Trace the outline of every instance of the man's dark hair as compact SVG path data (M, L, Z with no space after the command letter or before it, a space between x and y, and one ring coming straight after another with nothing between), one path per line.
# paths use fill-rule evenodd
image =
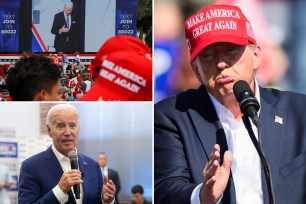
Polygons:
M140 185L136 185L132 187L131 192L134 194L138 193L143 194L144 192L143 187Z
M58 82L61 77L61 71L57 66L52 63L50 59L42 56L36 56L32 56L26 57L21 58L18 62L16 62L14 67L10 68L6 81L10 95L14 101L32 101L37 93L38 93L42 90L45 90L49 93L51 93L52 89Z

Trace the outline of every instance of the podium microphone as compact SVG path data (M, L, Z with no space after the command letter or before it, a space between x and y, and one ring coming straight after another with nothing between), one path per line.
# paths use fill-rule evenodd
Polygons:
M267 188L268 189L269 201L270 204L275 204L275 200L272 182L272 177L270 167L265 155L262 149L261 144L261 139L260 122L258 117L257 112L260 106L258 101L255 97L249 85L246 81L241 80L234 83L233 90L237 101L238 101L241 111L243 115L242 119L251 139L260 158L263 169L265 176ZM257 127L258 133L258 141L253 131L249 118L251 118L253 124Z
M257 113L260 107L258 100L255 98L253 93L250 87L246 81L241 80L239 81L238 81L234 84L233 89L237 101L238 101L241 111L244 115L248 115L251 119L254 125L258 128L259 120Z

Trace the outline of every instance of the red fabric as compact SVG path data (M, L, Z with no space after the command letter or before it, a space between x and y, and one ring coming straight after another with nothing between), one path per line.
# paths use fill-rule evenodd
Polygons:
M60 66L62 61L62 57L60 56L55 55L53 56L52 56L51 60L53 64L57 65L55 66Z
M256 43L256 42L251 24L242 12L239 7L227 5L211 5L205 7L195 14L189 18L187 20L185 24L185 34L187 42L190 52L191 56L191 60L194 60L197 55L206 47L214 43L221 42L227 42L236 44L241 45L247 45L249 41Z
M102 45L97 54L94 60L92 60L92 64L89 67L91 68L91 72L93 75L97 75L100 73L96 73L95 70L96 67L101 65L103 58L108 55L112 53L120 51L133 52L141 55L145 55L149 53L151 54L151 50L149 48L144 42L139 39L138 38L126 35L118 35L110 38Z
M148 54L141 54L133 52L124 52L117 52L107 55L101 64L100 69L99 75L96 81L91 88L80 100L83 101L95 101L99 100L108 101L152 101L152 65L151 54L147 53Z
M4 69L5 68L0 67L0 76L4 77L5 76Z
M79 92L78 88L77 90L73 91L73 95L76 100L76 96Z

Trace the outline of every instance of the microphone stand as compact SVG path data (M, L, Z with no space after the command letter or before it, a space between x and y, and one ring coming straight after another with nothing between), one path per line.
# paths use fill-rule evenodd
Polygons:
M248 114L244 114L242 118L245 126L249 134L251 139L260 158L264 173L267 187L268 191L269 199L269 203L271 204L275 204L275 199L272 182L271 170L265 155L262 149L261 142L261 136L260 125L258 117L256 115L256 119L254 119L252 120L255 126L257 127L258 131L258 140L257 140L252 128L249 118L247 115Z

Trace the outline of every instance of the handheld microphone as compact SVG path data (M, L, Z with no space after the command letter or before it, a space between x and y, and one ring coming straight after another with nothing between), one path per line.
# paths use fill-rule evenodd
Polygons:
M234 84L233 89L236 99L238 102L242 113L250 117L253 123L256 127L258 127L259 119L257 113L260 107L258 100L255 98L253 93L249 85L246 81L242 80L238 81Z
M69 152L68 156L70 160L71 168L72 169L77 169L78 171L78 164L77 153L74 151L70 151L72 152ZM75 196L76 199L80 199L80 186L81 185L77 184L73 186L73 189Z

